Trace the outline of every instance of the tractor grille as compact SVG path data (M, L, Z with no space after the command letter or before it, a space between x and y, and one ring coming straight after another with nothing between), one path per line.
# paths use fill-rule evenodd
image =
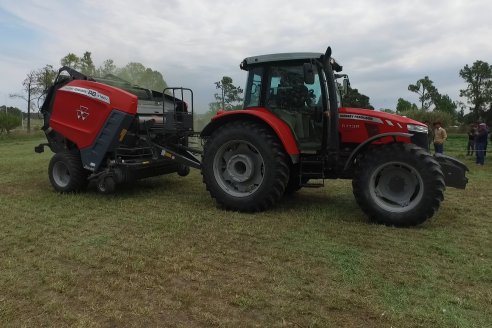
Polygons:
M416 145L429 151L428 134L424 133L416 132L410 132L414 135L411 138L411 142Z

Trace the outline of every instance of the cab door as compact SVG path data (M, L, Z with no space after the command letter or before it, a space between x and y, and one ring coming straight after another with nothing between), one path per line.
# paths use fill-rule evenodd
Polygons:
M313 65L314 75L314 82L310 84L305 83L303 63L288 64L269 66L266 83L267 85L265 101L265 107L284 121L290 126L300 147L301 152L312 151L316 151L321 149L322 130L322 116L323 100L319 75L318 68Z

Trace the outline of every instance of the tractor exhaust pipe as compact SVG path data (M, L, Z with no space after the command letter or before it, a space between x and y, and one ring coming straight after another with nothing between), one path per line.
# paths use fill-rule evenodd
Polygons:
M331 160L338 161L339 149L338 115L337 91L335 79L333 70L341 71L342 67L335 62L331 57L332 52L330 47L328 47L322 61L327 81L328 93L327 97L329 98L327 102L328 107L325 111L325 118L323 128L324 142L326 139L326 148L328 156Z

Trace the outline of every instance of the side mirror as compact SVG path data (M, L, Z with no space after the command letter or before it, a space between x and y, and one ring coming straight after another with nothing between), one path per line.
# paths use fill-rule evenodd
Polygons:
M304 75L304 83L310 85L314 84L315 81L314 68L313 64L309 63L304 63L303 67Z
M345 96L348 92L350 86L350 82L348 78L349 77L345 78L344 77L342 84L343 82L343 93Z

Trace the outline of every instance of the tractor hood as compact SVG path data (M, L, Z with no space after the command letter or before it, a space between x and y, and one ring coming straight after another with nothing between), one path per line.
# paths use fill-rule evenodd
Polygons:
M351 117L350 115L356 115L352 118L357 118L357 116L362 116L358 119L370 120L379 123L387 124L391 126L400 124L402 126L409 124L421 126L427 128L425 124L409 118L400 115L394 114L373 110L362 109L356 108L349 108L343 107L338 109L342 119L343 117L347 118Z
M409 118L394 114L372 110L367 110L355 108L339 108L338 124L340 133L342 138L342 143L352 144L359 144L370 138L379 134L388 133L409 133L412 135L411 140L400 140L403 142L411 142L427 150L429 146L428 137L428 127L424 124Z

